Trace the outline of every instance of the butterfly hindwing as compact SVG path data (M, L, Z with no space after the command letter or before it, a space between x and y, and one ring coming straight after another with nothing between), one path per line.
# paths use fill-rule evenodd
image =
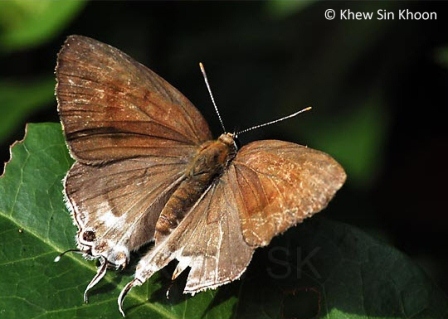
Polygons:
M184 292L194 293L207 289L215 288L239 278L245 270L252 257L254 249L244 241L241 230L237 205L230 186L228 175L224 174L220 180L215 181L191 209L179 225L167 238L152 249L139 261L136 271L135 277L140 283L144 282L160 269L166 266L170 261L177 259L179 263L173 275L173 279L188 267L190 268Z
M142 158L116 162L101 166L92 166L75 163L67 175L65 182L65 194L74 219L78 227L77 239L79 248L84 251L88 250L91 257L103 257L110 263L115 265L119 256L124 251L129 258L129 253L152 239L154 235L155 224L162 208L181 180L184 166L181 162L172 161L171 166L167 163L160 165L155 158Z

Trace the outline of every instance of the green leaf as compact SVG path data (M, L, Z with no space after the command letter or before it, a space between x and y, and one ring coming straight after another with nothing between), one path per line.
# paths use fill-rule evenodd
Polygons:
M406 256L389 246L372 238L358 229L344 224L326 220L316 216L281 236L274 239L266 250L264 262L267 268L255 272L249 271L244 284L246 288L239 302L245 310L239 314L241 318L278 318L281 312L285 318L326 318L330 319L355 318L379 318L388 319L403 318L424 319L447 318L448 312L448 300L441 290L429 279L425 273Z
M447 298L424 273L403 254L350 226L315 217L275 238L269 246L258 251L242 279L213 291L202 292L193 297L181 294L185 276L170 284L171 265L157 274L144 285L131 290L124 306L128 318L327 318L388 318L439 319L448 316ZM52 262L60 252L73 247L76 229L63 202L61 181L72 162L68 154L59 124L29 124L24 141L13 144L11 161L6 164L4 175L0 179L0 313L2 318L120 318L116 299L120 290L131 278L137 256L133 256L133 264L122 272L109 271L105 278L91 291L89 304L83 304L82 297L85 287L95 273L95 264L76 254L67 254L57 263ZM168 289L170 298L164 296Z
M7 0L5 1L0 1L0 25L2 32L0 35L0 46L3 51L9 51L37 46L49 39L62 30L64 25L68 23L85 5L85 1L77 0L53 1L55 0L42 0L38 1L32 0Z

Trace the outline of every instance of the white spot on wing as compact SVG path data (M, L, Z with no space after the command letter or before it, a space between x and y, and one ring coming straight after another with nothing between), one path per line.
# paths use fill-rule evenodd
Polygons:
M103 201L98 207L97 210L97 214L99 222L103 224L106 228L116 228L117 224L124 221L122 216L117 216L112 212L112 208L107 201Z

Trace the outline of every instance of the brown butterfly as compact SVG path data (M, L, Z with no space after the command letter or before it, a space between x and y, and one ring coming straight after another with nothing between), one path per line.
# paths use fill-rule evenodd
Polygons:
M58 109L70 153L75 160L64 181L67 205L78 228L76 237L78 249L88 259L99 259L100 263L97 273L87 287L85 293L101 280L108 268L122 269L129 263L130 252L153 240L155 245L138 263L134 279L124 288L119 297L119 308L123 315L122 304L125 295L132 287L142 284L156 272L175 259L179 262L172 276L173 280L187 268L190 268L184 292L191 294L228 283L240 277L247 267L256 248L268 245L273 237L324 208L347 178L343 169L330 155L297 144L276 140L255 141L238 150L235 133L224 133L217 140L213 140L206 121L192 103L166 81L144 66L117 49L92 39L77 35L68 37L59 54L56 68Z

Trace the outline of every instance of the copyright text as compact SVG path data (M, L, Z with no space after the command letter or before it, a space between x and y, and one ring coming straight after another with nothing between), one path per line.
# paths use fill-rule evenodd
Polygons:
M342 20L405 20L437 20L437 12L433 11L412 11L408 9L404 9L395 11L390 11L383 9L378 9L377 11L369 12L355 11L348 9L332 10L334 9L327 9L325 12L325 18L328 20L335 20L333 19Z

